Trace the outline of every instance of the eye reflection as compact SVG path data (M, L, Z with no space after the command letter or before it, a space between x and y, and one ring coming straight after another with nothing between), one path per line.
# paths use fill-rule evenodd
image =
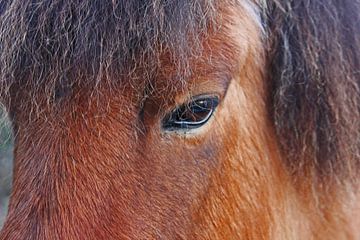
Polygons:
M198 128L204 125L211 117L213 113L219 102L218 97L214 96L199 96L188 102L183 104L176 108L166 115L162 122L163 128L168 131L181 130L188 130Z

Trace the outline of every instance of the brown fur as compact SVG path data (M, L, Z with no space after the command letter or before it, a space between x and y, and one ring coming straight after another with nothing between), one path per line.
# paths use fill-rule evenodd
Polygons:
M359 239L359 198L360 124L359 57L359 1L281 1L150 1L34 1L6 0L0 2L0 95L11 116L15 135L15 159L14 186L7 220L0 234L0 240L35 239ZM212 119L204 126L189 135L164 133L160 125L161 119L177 105L194 95L217 94L221 101Z

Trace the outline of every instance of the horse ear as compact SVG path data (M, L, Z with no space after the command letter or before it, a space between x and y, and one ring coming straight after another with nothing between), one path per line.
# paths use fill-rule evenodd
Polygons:
M355 178L358 173L360 162L360 39L360 0L319 0L315 1L309 0L275 0L268 6L266 19L266 23L269 30L268 72L271 84L271 112L281 147L287 157L287 164L291 170L299 174L304 174L315 171L320 178L327 176L348 177Z

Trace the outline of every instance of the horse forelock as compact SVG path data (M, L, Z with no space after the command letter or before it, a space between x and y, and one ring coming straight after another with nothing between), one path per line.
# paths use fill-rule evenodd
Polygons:
M164 55L168 56L164 62L173 64L177 71L178 79L188 74L189 58L201 54L201 40L207 35L208 29L212 26L217 12L216 1L170 1L164 2L152 0L142 1L34 1L24 2L16 1L1 1L0 6L1 19L0 30L1 43L0 48L0 75L2 89L7 89L13 84L32 86L64 84L71 85L79 81L85 81L89 84L95 84L105 79L113 81L126 78L140 78L145 81L154 76L155 72L162 67Z

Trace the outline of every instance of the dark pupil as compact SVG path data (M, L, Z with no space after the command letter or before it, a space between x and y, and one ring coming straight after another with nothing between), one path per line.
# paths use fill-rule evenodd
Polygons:
M179 121L198 122L204 119L209 113L212 109L212 102L210 101L203 100L200 100L191 102L187 105L183 106L176 110L177 116L176 120Z
M199 127L202 125L210 118L213 111L218 103L218 99L215 97L200 99L191 101L179 107L174 110L166 117L165 116L163 127L166 128L188 128L186 129Z

